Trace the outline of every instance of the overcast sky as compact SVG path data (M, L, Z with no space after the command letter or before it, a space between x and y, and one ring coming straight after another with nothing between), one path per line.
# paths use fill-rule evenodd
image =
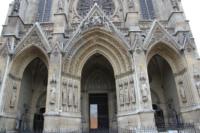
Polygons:
M190 25L192 30L192 32L194 36L196 43L197 46L200 53L200 0L182 0L183 8L184 8L187 19L190 21ZM7 13L8 8L9 4L12 0L1 0L0 5L0 25L4 24ZM2 26L0 28L0 32L2 28Z

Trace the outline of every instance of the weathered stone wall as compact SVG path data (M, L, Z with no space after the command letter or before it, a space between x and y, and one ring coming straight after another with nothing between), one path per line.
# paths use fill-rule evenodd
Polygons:
M147 67L149 62L154 55L158 54L168 62L172 70L173 74L166 77L174 77L176 85L172 85L171 80L164 83L170 88L175 88L167 90L169 96L177 92L178 97L177 104L181 105L179 109L183 119L187 122L199 122L198 118L200 110L200 75L198 55L195 43L190 30L188 22L185 18L183 10L181 6L181 2L177 0L162 1L158 0L152 0L154 8L155 16L154 20L143 20L141 10L140 1L128 1L114 0L115 10L112 16L106 16L98 4L94 4L87 16L83 17L79 16L76 10L78 0L63 1L61 0L53 0L50 15L50 21L43 23L36 22L39 0L21 0L20 2L16 0L10 6L4 27L2 33L2 40L0 46L0 120L5 122L0 127L15 130L18 109L17 106L18 100L22 92L19 91L22 86L23 73L30 62L35 58L39 58L44 62L48 69L48 73L46 106L44 130L75 128L81 128L81 122L82 118L81 113L81 74L84 66L90 57L96 54L100 54L108 60L114 70L117 101L117 123L119 127L125 128L141 126L155 126L154 117L154 111L152 108L152 99L154 100L150 87ZM65 100L70 98L70 102ZM185 92L186 96L182 96Z

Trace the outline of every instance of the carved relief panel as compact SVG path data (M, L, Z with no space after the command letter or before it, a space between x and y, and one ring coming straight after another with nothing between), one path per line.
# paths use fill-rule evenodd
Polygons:
M136 103L135 89L134 84L133 75L128 75L130 76L126 76L117 80L118 101L118 111L120 112L127 111L131 111Z
M77 79L72 78L68 77L64 77L62 83L62 104L63 112L80 112L80 107L79 109L80 101L80 81Z

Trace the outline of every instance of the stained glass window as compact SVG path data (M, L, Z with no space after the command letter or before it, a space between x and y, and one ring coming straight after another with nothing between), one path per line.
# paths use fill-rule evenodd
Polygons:
M112 0L79 0L77 7L77 12L78 10L79 15L83 17L83 16L87 15L87 14L93 6L96 2L100 7L101 8L102 8L105 13L105 14L109 16L113 14L114 10L114 4Z
M38 10L38 14L36 20L39 22L48 22L49 21L51 12L52 0L40 0L39 3Z
M154 9L153 5L152 0L140 0L140 3L142 15L143 19L154 19L155 17Z

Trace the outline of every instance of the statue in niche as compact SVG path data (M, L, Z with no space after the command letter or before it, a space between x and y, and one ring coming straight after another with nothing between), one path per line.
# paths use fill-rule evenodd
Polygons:
M186 94L184 88L183 82L181 80L179 83L180 89L179 87L179 92L183 103L187 102L187 99Z
M147 102L148 100L148 88L146 82L144 83L142 83L141 88L141 93L143 102Z
M65 105L63 106L67 105L67 92L66 88L63 88L62 93L62 105Z
M127 104L131 103L130 102L129 96L128 83L125 83L124 86L124 102Z
M121 106L125 105L124 104L124 94L123 85L121 83L119 86L119 98L120 102L119 100Z
M179 5L177 0L171 0L171 2L172 6L175 11L179 11Z
M129 98L131 103L135 103L136 101L135 94L134 85L134 81L130 81L129 94Z
M56 89L55 87L51 87L50 92L50 104L55 104L56 100L56 91L55 93Z
M50 82L52 83L50 84L56 84L57 82L56 75L54 74L52 74L52 78ZM54 70L55 72L55 69Z
M58 11L59 13L64 11L64 1L62 0L58 0Z
M140 80L141 82L141 91L140 89L141 93L142 99L143 102L147 102L148 100L148 87L146 82L146 78L144 74L141 74Z
M200 81L197 81L196 83L196 87L198 92L199 98L200 96Z
M128 5L129 11L134 11L135 9L135 5L133 0L128 0Z
M196 73L195 75L194 73L194 78L196 82L195 85L199 96L200 98L200 74Z
M10 102L10 107L13 108L15 107L16 102L17 98L17 94L16 96L17 88L16 86L17 85L13 86L11 99Z
M15 0L14 3L12 13L12 15L17 15L19 13L20 5L20 1L19 0Z
M70 84L68 87L68 106L73 106L73 101L74 97L72 85Z
M77 107L78 107L78 95L77 97L78 93L78 86L74 86L74 90L73 97L74 101L73 99L74 103L74 106Z

